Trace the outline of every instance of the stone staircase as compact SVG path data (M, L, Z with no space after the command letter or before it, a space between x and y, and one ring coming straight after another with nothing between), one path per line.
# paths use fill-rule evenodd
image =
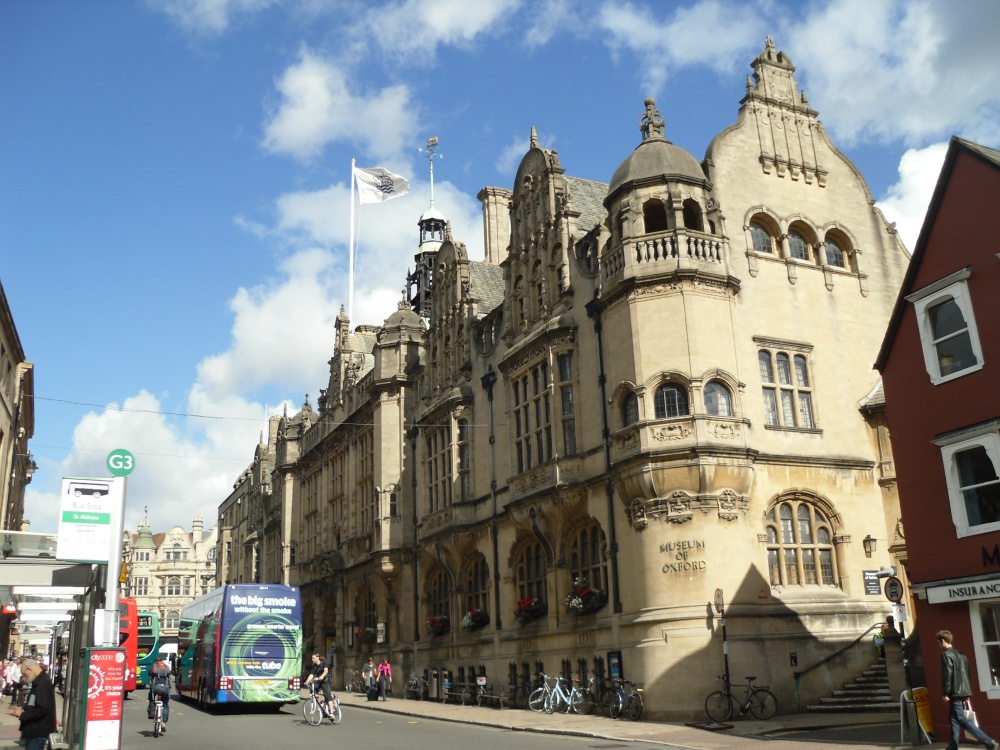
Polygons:
M819 703L807 706L807 711L813 713L894 712L899 712L899 701L893 701L889 688L889 682L884 660L880 659L852 682L833 692L832 696L821 699Z

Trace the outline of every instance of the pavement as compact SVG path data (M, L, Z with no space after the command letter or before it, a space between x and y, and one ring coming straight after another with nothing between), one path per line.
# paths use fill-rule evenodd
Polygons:
M646 742L700 750L736 750L753 747L759 749L761 741L802 743L795 735L814 731L822 736L809 735L808 748L818 750L825 746L843 748L845 742L836 738L839 730L861 727L883 727L882 736L895 736L895 742L866 744L852 741L848 744L855 748L910 748L911 744L899 742L899 715L892 713L855 713L821 714L809 713L778 715L771 720L739 719L708 729L679 722L619 719L613 720L604 715L546 714L512 708L503 709L442 703L438 701L391 698L387 701L369 702L363 694L338 692L338 697L349 716L355 709L399 714L416 718L459 722L518 731L527 731L587 737L620 742ZM923 748L944 748L946 743L937 743Z
M804 732L820 732L821 736L810 735L809 750L821 750L825 747L843 749L845 742L836 740L837 731L855 727L895 725L896 744L881 742L869 744L850 741L852 748L879 750L909 748L909 744L898 744L899 715L888 713L805 714L779 715L768 721L734 719L715 731L678 722L614 720L602 715L546 714L513 708L499 709L487 707L467 706L428 700L421 701L393 698L386 701L369 702L362 693L337 692L347 715L344 721L350 721L350 714L360 710L397 714L420 720L450 721L517 731L525 731L594 738L620 742L645 742L698 750L741 750L745 748L759 748L762 741L790 743L803 746L795 735ZM0 706L0 750L18 750L18 720L6 713L9 700ZM62 717L62 696L57 694L57 716ZM923 748L944 748L943 742Z

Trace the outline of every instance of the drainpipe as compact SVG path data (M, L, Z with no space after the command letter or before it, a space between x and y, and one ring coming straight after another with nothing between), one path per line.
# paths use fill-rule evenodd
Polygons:
M493 388L497 380L497 375L490 363L486 373L481 379L482 386L487 393L488 407L489 440L490 456L490 491L492 503L492 520L493 574L495 609L495 626L497 631L502 629L500 598L499 554L498 547L497 496L496 492L497 486L496 475Z
M418 428L415 419L410 429L406 431L406 436L411 440L411 463L412 529L413 538L412 545L413 606L414 620L414 643L420 640L418 555L417 532L417 522L418 518L417 505L417 469L416 465Z
M611 568L613 607L614 613L621 613L623 608L620 598L618 563L618 548L615 519L614 490L611 474L610 433L608 420L606 392L606 376L603 357L603 341L602 332L603 328L598 301L598 291L594 290L594 297L585 307L588 317L593 318L597 341L598 377L600 391L602 426L602 437L606 476L605 483L609 529L609 545Z

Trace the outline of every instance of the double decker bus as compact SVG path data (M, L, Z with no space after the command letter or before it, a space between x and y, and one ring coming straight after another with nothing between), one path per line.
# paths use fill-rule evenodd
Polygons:
M244 703L293 703L299 700L302 666L302 629L300 593L298 588L272 584L230 584L215 590L184 607L180 618L176 684L179 695L196 701L198 705Z
M138 620L137 604L135 599L127 598L119 598L119 646L125 649L126 662L125 681L124 689L128 694L136 689Z
M159 654L161 647L159 620L158 616L155 612L141 611L138 616L137 665L137 671L136 682L139 688L147 686L149 670Z

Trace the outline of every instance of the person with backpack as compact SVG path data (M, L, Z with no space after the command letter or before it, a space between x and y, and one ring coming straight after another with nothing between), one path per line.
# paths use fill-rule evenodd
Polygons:
M148 715L150 719L155 718L155 702L158 698L163 704L162 716L163 726L161 731L165 732L169 717L170 669L162 658L157 658L149 672L149 682L150 686L149 697L149 711Z
M334 707L332 697L332 682L329 668L325 659L318 653L313 653L311 657L312 664L310 672L306 680L306 686L315 681L318 687L322 692L328 709L327 714L333 721L334 713Z

